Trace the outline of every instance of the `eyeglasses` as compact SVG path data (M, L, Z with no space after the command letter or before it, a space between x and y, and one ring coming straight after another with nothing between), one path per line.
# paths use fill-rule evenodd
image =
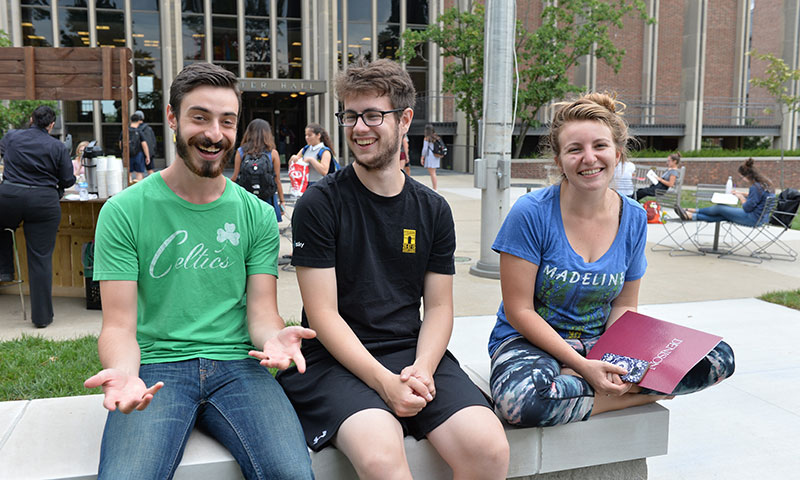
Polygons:
M372 110L367 110L361 113L357 113L349 110L335 113L337 119L340 126L349 127L355 126L359 118L360 117L365 125L371 127L375 127L383 125L385 114L401 112L405 110L405 108L400 108L386 111Z

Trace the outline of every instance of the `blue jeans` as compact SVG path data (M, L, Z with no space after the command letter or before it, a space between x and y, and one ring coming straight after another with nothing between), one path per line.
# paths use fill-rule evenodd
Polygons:
M135 411L126 415L117 411L109 412L102 441L98 479L171 479L181 460L186 443L195 424L225 446L239 463L245 479L313 479L310 459L301 428L295 412L280 386L270 373L254 359L223 361L196 359L188 361L141 365L140 376L147 386L163 380L164 385L144 411Z
M713 206L702 208L698 210L692 215L692 219L697 221L716 222L728 221L743 225L754 226L758 218L755 218L750 214L746 212L741 208L725 205L713 205Z

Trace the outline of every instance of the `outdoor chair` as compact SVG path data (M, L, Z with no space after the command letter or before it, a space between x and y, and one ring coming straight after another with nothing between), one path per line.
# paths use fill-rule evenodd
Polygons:
M764 207L755 226L751 226L743 225L732 222L722 222L728 224L730 234L735 242L729 250L720 254L718 258L731 259L756 263L760 263L766 258L758 254L764 248L758 245L757 240L761 235L768 235L764 232L769 228L769 221L777 206L777 196L773 195L767 199Z
M678 218L672 216L672 212L676 205L680 205L685 175L685 166L679 168L679 175L673 187L667 190L658 190L655 197L662 210L668 213L669 215L663 224L666 234L657 242L651 248L651 252L668 251L670 256L699 255L705 254L697 249L688 249L686 244L689 243L696 247L693 237L686 228L685 222ZM660 167L655 172L660 175L666 168ZM642 167L644 170L644 176L651 167Z
M796 217L798 212L798 205L794 205L793 211L779 211L777 206L770 219L769 224L776 228L764 228L761 233L767 238L767 242L756 249L753 253L753 255L763 259L774 260L795 261L798 256L798 252L782 241L780 237L791 228L792 223ZM777 233L773 230L779 229ZM779 249L776 253L775 249Z
M6 283L0 286L3 287L17 285L19 290L23 320L27 319L22 285L23 281L21 272L22 272L20 265L19 254L16 241L15 230L11 228L5 228L0 234L7 234L11 235L12 241L12 245L16 268L17 279Z

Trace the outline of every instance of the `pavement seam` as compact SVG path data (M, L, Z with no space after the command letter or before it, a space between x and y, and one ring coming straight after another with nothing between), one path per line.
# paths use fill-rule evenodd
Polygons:
M9 427L4 435L0 441L0 451L1 451L14 431L26 412L28 407L31 404L32 400L26 400L24 406Z

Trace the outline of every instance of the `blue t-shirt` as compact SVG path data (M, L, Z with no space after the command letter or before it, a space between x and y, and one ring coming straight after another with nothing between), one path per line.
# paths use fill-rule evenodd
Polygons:
M538 265L534 293L534 307L537 313L564 338L577 338L596 337L603 333L613 300L619 295L625 281L635 281L643 276L647 266L644 251L646 240L646 213L634 200L623 196L622 215L617 235L608 251L595 262L588 263L572 249L563 226L560 207L560 184L527 194L517 201L506 218L492 247L498 253L508 253ZM502 302L497 313L497 321L489 339L489 354L493 355L498 346L508 339L520 335L507 321Z
M766 205L766 200L775 194L769 192L759 183L754 183L749 189L747 200L743 203L742 208L749 215L752 221L754 225L759 219ZM767 218L763 219L765 223L769 219Z

